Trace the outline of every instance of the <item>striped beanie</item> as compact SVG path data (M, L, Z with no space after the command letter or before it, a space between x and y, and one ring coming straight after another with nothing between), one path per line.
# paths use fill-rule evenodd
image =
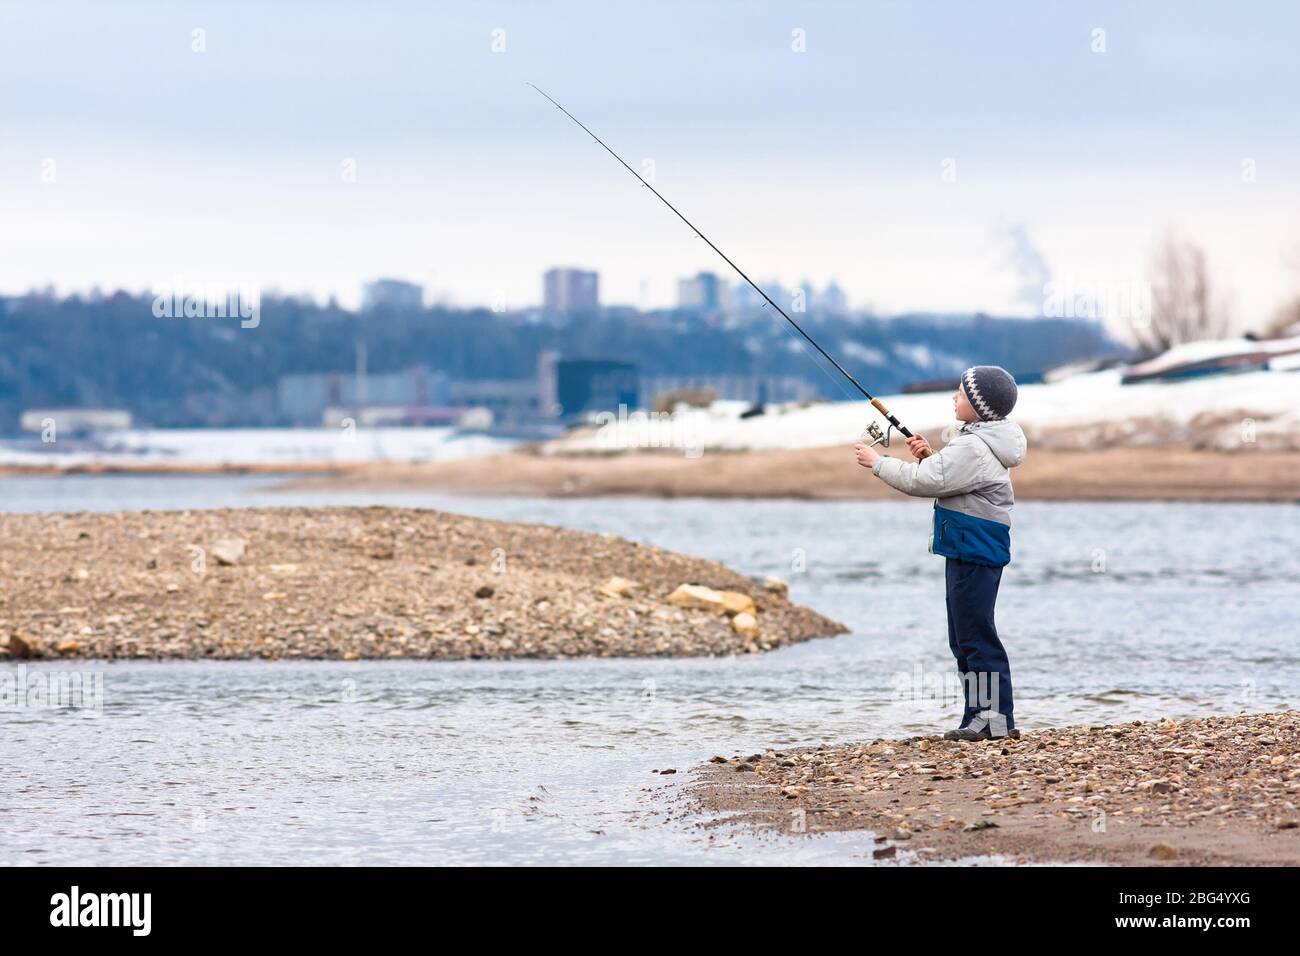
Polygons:
M1014 377L1003 368L996 366L974 366L966 370L961 377L961 389L981 421L997 421L1006 418L1011 412L1016 404L1018 392Z

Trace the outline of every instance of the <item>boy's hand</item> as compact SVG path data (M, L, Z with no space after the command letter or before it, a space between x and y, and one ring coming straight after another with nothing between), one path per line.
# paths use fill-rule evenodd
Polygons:
M923 436L919 434L915 434L907 440L908 448L917 459L921 459L927 452L931 451L931 447L927 439Z
M870 469L874 467L875 463L882 457L874 448L863 442L859 442L854 447L857 461L862 467Z

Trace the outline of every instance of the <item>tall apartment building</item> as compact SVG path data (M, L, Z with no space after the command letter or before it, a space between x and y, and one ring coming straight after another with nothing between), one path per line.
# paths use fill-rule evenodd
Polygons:
M599 308L599 287L598 272L556 267L546 271L544 278L544 312L551 316L566 317L597 314Z
M721 304L721 285L717 275L710 272L700 272L695 277L678 280L678 307L684 310L703 313L718 311Z

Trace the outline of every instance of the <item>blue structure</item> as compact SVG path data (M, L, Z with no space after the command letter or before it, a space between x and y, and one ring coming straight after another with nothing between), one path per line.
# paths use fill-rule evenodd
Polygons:
M573 359L557 361L556 366L556 396L563 418L570 419L590 412L617 411L621 404L629 409L639 407L639 370L635 364L607 360Z

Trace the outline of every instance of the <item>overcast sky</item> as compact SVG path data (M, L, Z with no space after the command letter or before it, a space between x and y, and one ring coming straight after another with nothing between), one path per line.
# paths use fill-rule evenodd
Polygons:
M658 188L752 275L786 283L839 281L854 304L883 310L1038 312L1043 281L1115 288L1142 281L1154 242L1170 227L1201 242L1242 326L1255 324L1300 284L1293 263L1300 245L1300 15L1293 4L1125 3L575 3L0 2L0 291L152 288L163 282L246 283L356 303L360 282L382 274L410 279L460 304L536 304L544 268L561 263L600 270L604 302L671 304L677 276L724 266L625 171L525 84L529 80L551 93L637 168L651 159Z

